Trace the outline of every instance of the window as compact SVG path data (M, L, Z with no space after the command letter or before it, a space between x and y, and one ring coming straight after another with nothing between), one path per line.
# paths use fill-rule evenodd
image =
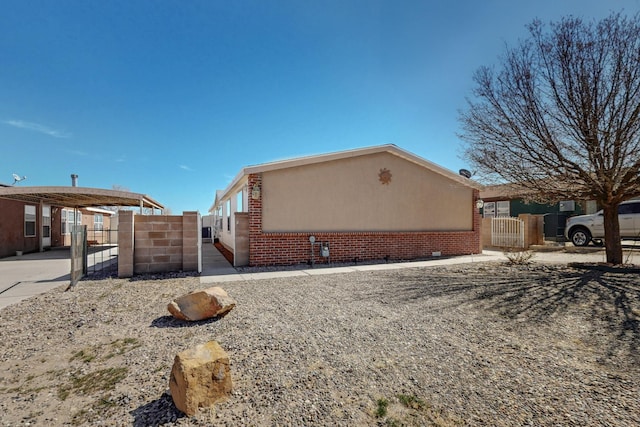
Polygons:
M243 212L243 192L241 191L237 193L236 198L236 212Z
M45 238L50 238L51 236L51 208L47 206L43 206L43 215L42 219L43 227L42 237Z
M231 231L231 229L230 224L231 224L230 220L231 204L231 200L227 200L225 205L226 213L225 211L227 222L227 231Z
M25 212L24 219L25 223L24 230L25 237L36 237L36 206L30 205L25 205Z
M640 202L636 202L638 203L627 203L619 205L618 209L618 213L619 215L632 214L636 214L640 213Z
M68 234L72 231L75 224L75 214L73 210L68 210L62 209L61 221L62 229L62 234ZM82 215L79 211L77 215L78 224L80 227L82 219Z
M94 231L102 231L103 229L103 215L101 214L94 214Z
M499 217L509 217L510 215L510 202L508 201L500 201L496 202L496 216Z
M215 212L215 226L216 230L222 231L223 227L223 213L222 206L219 205L216 209Z
M495 211L496 205L495 207L495 202L485 202L483 208L483 217L486 218L491 218L495 217Z

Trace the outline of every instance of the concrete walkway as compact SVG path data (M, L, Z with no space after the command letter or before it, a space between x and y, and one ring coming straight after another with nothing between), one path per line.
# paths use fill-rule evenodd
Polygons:
M200 278L200 283L204 284L237 281L257 280L274 278L304 276L314 276L328 274L335 274L362 271L373 271L422 267L429 266L448 265L502 260L506 259L501 252L485 251L481 254L412 262L408 262L345 266L330 267L320 266L311 269L289 270L249 273L240 273L232 267L215 247L209 244L203 244L203 272ZM212 248L217 254L208 254L205 258L205 251L210 252ZM207 265L206 258L216 265Z
M390 263L378 264L328 267L320 266L310 269L290 270L250 273L241 273L234 269L216 248L211 244L203 244L203 272L200 278L200 283L205 284L236 281L242 281L301 276L312 276L363 271L374 271L460 264L493 261L506 261L507 259L503 252L499 250L483 250L483 254L460 256L440 259L436 258L423 261ZM566 264L574 262L590 263L606 262L606 256L603 248L590 247L586 248L542 247L535 251L531 261L536 262L554 264ZM626 246L624 252L625 263L640 264L640 252L634 247ZM204 259L210 260L208 266ZM205 259L205 250L207 254Z
M0 259L0 309L30 297L50 290L60 286L68 286L70 282L70 262L68 249L57 249L49 251L34 253Z
M228 275L237 274L237 272L215 246L211 243L206 243L202 242L202 268L201 277L206 276L206 277L213 276Z

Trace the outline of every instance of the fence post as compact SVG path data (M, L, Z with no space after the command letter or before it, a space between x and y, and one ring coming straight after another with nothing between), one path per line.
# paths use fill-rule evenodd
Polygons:
M183 235L182 249L183 271L198 271L198 258L199 254L198 247L198 240L201 232L198 228L199 220L198 222L199 213L196 211L183 211L182 233Z
M531 222L531 214L519 214L517 218L521 220L524 229L523 236L524 237L523 242L523 248L528 249L531 244L531 226L530 228Z
M118 277L123 278L128 277L132 277L134 273L134 212L121 210L118 214L118 253Z

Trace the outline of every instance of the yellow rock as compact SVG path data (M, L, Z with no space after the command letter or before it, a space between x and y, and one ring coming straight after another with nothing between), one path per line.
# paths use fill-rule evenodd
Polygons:
M213 287L207 289L195 291L177 298L168 305L168 311L176 318L189 321L196 321L225 315L236 306L236 301L227 294L225 290L219 287Z
M232 390L232 383L229 364L229 359L226 353L216 341L211 341L184 351L176 355L172 369L169 386L174 403L178 409L189 416L193 416L199 408L212 406L217 402L225 400L230 394Z

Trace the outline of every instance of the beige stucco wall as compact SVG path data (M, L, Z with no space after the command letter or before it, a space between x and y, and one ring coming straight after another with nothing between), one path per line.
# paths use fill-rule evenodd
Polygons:
M473 189L390 153L373 154L279 170L264 172L262 184L263 232L342 231L452 231L471 230L473 226ZM387 185L380 183L379 174L384 167L392 173L391 181Z

